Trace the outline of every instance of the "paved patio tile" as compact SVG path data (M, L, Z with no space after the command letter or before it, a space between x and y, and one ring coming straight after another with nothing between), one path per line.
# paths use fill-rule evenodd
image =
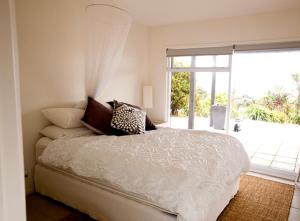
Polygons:
M283 143L281 147L281 149L285 149L299 151L300 148L299 144L296 143L296 140L295 143ZM300 142L299 139L298 142Z
M298 153L299 152L285 151L280 150L277 154L279 156L285 157L289 157L292 158L297 157Z
M246 151L249 152L247 151L252 152L258 152L256 151L260 148L257 147L256 148L254 147L250 147L252 146L248 147L250 146L244 146Z
M257 151L257 152L266 154L275 155L277 155L275 154L279 151L278 150L277 148L264 147L260 147Z
M271 165L271 167L272 167L284 170L293 171L294 171L295 167L295 164L286 163L275 161L273 161Z
M271 161L273 160L275 156L274 155L259 153L260 152L256 152L253 157L255 157Z
M295 146L292 145L288 146L287 145L287 144L283 145L280 147L281 152L282 151L293 152L299 152L299 148Z
M241 126L242 130L239 132L233 132L232 129L235 121L231 119L229 133L241 141L244 146L246 151L251 159L251 163L269 167L298 173L300 166L300 125L286 124L282 124L259 121L247 120L243 120ZM209 119L196 117L195 124L195 129L203 129L213 131L215 130L209 126ZM187 128L188 118L180 117L172 117L172 124L182 128ZM216 131L224 133L227 131Z
M256 151L257 148L256 148L253 146L248 145L244 143L241 141L240 141L243 145L246 151L247 150Z
M295 208L291 208L290 211L290 212L289 216L288 221L299 221L300 219L300 210Z
M295 164L297 160L296 158L285 157L281 156L276 156L274 160L275 161L286 163L290 163Z
M251 159L251 163L252 163L265 166L270 166L270 165L272 161L273 160L269 160L258 158L259 157L254 157Z
M299 195L295 195L295 193L292 200L292 207L295 208L300 209L300 196Z

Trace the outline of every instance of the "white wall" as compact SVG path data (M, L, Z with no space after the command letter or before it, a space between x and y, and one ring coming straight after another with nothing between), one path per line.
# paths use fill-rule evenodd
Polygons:
M153 85L154 101L154 107L150 113L153 118L157 120L167 120L167 88L166 59L166 48L208 47L213 46L231 45L238 43L251 43L270 42L285 41L300 40L300 9L293 9L295 10L245 16L214 20L194 22L185 23L156 27L150 28L150 61L149 65L150 71L150 78L149 82Z
M148 48L149 42L149 34L148 27L142 25L134 24L133 25L130 30L126 45L122 62L115 75L114 80L107 85L104 91L101 95L101 100L110 100L115 99L127 102L134 104L141 105L142 101L142 87L144 82L147 81L148 72L149 66L148 68L149 54Z
M25 202L25 194L24 175L23 158L22 139L21 116L20 108L19 85L17 49L16 41L15 26L14 1L9 0L0 1L0 82L0 221L10 221L15 220L22 221L26 221Z
M84 76L85 42L85 9L81 0L45 0L41 1L37 0L16 0L18 35L20 54L21 93L24 145L25 165L29 173L29 177L26 181L27 192L33 192L32 170L35 162L34 155L34 146L39 137L39 130L49 123L40 115L40 109L51 106L62 106L85 99ZM148 28L142 25L134 24L130 31L122 63L119 68L114 79L106 88L101 97L101 100L118 99L137 104L141 103L140 91L142 82L148 71Z

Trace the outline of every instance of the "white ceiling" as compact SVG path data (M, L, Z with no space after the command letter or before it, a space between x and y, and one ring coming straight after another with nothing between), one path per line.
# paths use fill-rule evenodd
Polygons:
M131 14L135 22L151 26L168 24L181 22L222 18L267 12L283 10L294 8L300 8L300 0L98 0L107 3L111 3L124 8ZM97 0L90 0L94 2Z

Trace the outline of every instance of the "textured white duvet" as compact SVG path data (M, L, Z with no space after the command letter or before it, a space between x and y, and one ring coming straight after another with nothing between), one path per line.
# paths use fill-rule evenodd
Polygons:
M60 168L68 169L81 176L98 179L116 186L129 193L138 194L166 209L178 214L178 220L185 221L205 221L209 210L213 207L213 203L224 191L224 187L236 179L242 171L247 171L249 167L249 162L247 154L239 141L231 136L203 131L170 129L171 128L164 128L141 135L119 136L97 136L59 139L50 143L39 159L42 163Z

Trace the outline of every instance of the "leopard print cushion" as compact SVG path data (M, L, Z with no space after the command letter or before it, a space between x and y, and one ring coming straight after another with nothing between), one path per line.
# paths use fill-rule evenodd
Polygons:
M119 106L115 106L115 108L113 112L113 116L111 121L111 125L113 128L121 130L129 134L140 134L145 133L145 125L146 113L142 111L124 104L123 104Z

